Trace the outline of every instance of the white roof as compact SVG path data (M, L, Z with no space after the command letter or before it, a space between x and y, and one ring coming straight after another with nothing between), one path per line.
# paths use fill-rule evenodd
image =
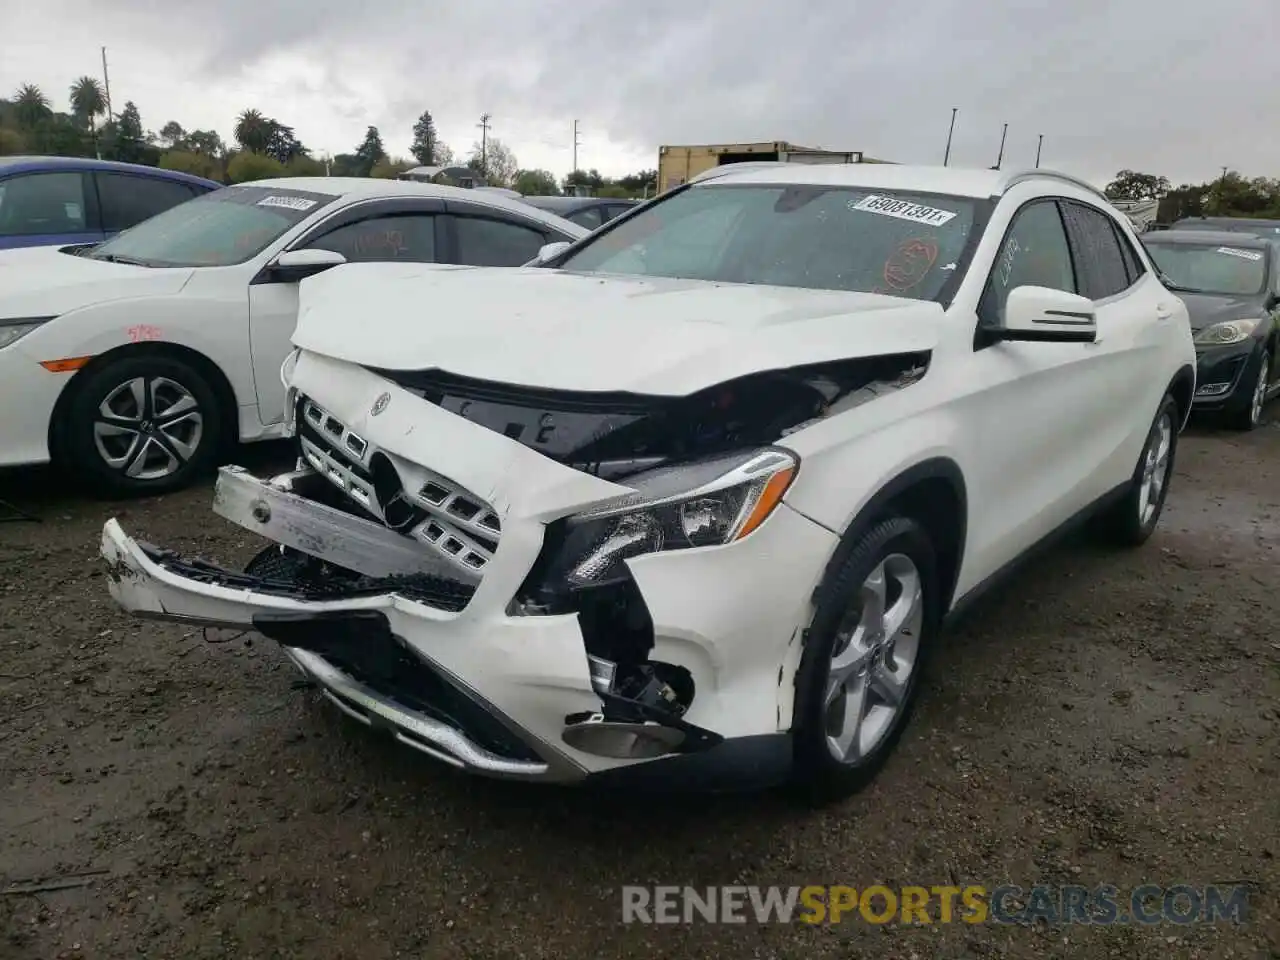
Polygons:
M581 236L589 232L580 226L555 215L489 190L484 191L423 182L376 178L344 177L292 177L249 181L235 186L274 188L334 194L349 202L382 197L416 196L468 202L516 212L525 217L538 220L574 236Z
M979 198L1001 195L1013 182L1035 177L1067 181L1094 192L1096 188L1069 175L1044 169L1020 171L1001 171L973 168L888 164L841 164L743 163L713 168L704 179L719 182L784 184L788 183L879 188L887 190L919 191Z

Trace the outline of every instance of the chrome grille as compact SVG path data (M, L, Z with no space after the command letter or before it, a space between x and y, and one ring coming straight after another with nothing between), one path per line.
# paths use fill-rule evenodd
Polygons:
M300 417L306 429L297 430L303 457L312 468L329 479L368 512L386 522L374 485L374 459L385 456L399 477L405 500L419 508L425 517L401 533L419 541L456 565L473 581L495 555L501 532L501 521L490 505L449 479L426 468L389 457L309 398L301 398Z

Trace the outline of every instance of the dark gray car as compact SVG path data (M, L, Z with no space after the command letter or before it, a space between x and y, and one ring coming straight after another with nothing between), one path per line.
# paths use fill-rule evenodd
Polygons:
M1164 283L1184 301L1189 311L1198 357L1195 408L1220 412L1239 429L1251 429L1258 424L1264 403L1280 392L1280 329L1280 244L1270 239L1242 233L1178 229L1142 235L1143 243L1164 276Z
M562 217L588 229L593 230L639 204L637 200L611 198L547 196L528 196L523 198L524 202Z

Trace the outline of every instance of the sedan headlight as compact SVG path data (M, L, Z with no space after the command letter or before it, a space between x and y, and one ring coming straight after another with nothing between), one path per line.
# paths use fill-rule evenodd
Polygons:
M1194 338L1194 342L1199 345L1210 346L1217 346L1235 344L1243 341L1250 337L1260 321L1256 319L1240 319L1215 323L1197 333Z
M576 589L604 585L626 577L625 560L656 552L722 545L742 539L760 526L777 507L796 474L799 460L788 451L769 448L648 471L625 481L636 491L568 519L562 540L548 568L549 579Z
M54 318L50 317L27 317L29 318L0 319L0 349L5 348Z

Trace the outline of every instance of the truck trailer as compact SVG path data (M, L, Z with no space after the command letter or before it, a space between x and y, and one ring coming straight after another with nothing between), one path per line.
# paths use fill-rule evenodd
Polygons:
M772 161L803 163L846 163L879 162L864 157L862 151L836 151L798 146L784 141L756 143L676 146L661 146L659 150L658 189L661 193L687 182L693 177L715 167L730 163Z

